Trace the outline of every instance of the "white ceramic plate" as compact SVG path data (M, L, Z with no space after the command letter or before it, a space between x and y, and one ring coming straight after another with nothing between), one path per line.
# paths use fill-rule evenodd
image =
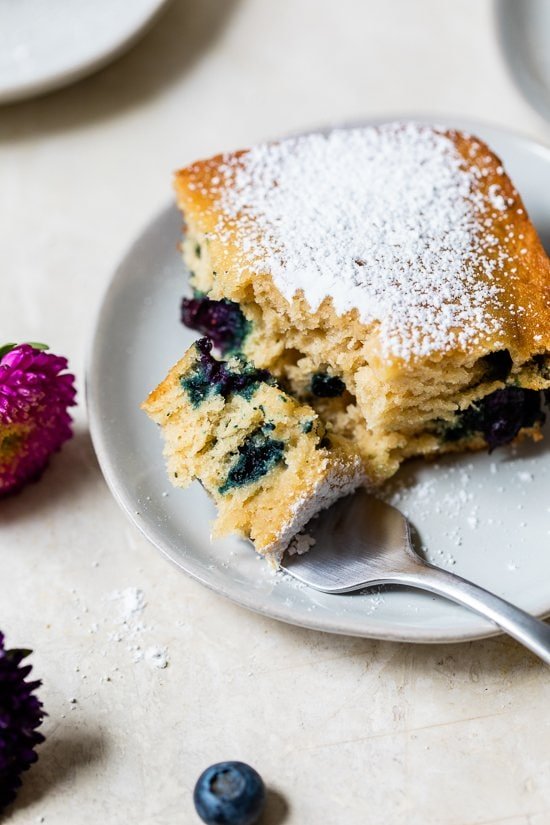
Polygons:
M547 0L496 0L497 28L503 50L511 70L520 88L534 108L548 120L550 120L550 5Z
M179 322L179 298L187 290L186 277L176 246L181 232L181 218L172 206L158 216L134 244L113 277L98 318L88 371L88 400L91 431L100 464L114 496L145 535L179 567L212 589L251 609L288 622L325 631L416 642L458 641L491 635L495 627L477 615L434 596L398 589L346 596L325 595L300 586L282 574L273 574L247 543L233 538L212 543L209 534L215 508L198 483L185 491L172 489L165 475L159 432L138 406L194 338ZM442 460L437 465L414 461L403 469L386 493L409 517L418 530L432 560L492 590L537 615L550 613L550 439L542 444ZM550 239L550 150L522 138L479 124L452 123L481 135L502 156L543 237Z
M169 0L62 0L0 0L0 103L10 102L30 97L67 84L99 68L131 46L146 30Z

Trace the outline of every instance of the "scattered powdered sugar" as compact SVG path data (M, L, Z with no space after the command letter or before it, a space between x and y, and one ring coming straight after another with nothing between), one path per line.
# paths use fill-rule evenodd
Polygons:
M121 591L114 591L111 595L111 600L120 602L122 619L127 622L133 617L141 613L146 605L144 593L141 589L133 587L129 587Z
M488 191L488 197L490 202L493 207L499 211L505 211L507 205L505 199L500 191L502 189L496 184L489 186Z
M442 130L424 125L391 123L383 126L333 131L327 134L312 134L254 148L238 156L228 155L211 183L221 215L215 234L224 242L235 230L245 264L258 272L270 274L279 290L289 301L300 289L314 311L328 295L339 315L356 308L365 324L378 323L385 355L407 358L467 345L500 331L494 310L501 290L495 276L508 259L490 228L506 204L496 184L484 196L479 184L492 157L483 155L467 166L452 140Z
M505 571L506 576L527 577L530 570L545 570L544 543L537 538L550 524L550 506L545 511L542 507L550 473L550 464L530 443L500 450L496 459L489 462L485 455L465 456L444 456L431 465L420 462L404 466L380 491L384 499L398 508L409 520L413 527L414 543L433 564L458 570L461 575L476 581L490 570L494 570L495 589L502 580L498 571Z
M314 537L307 533L302 532L295 536L290 543L286 552L290 555L301 555L307 552L315 545L316 541Z
M337 500L353 492L365 482L364 470L358 457L351 463L334 460L326 463L325 474L305 496L294 503L289 513L289 520L281 529L277 538L272 544L263 551L268 557L278 562L292 540L319 512L326 509Z
M128 647L128 650L133 653L133 662L136 663L144 661L152 667L160 669L166 668L169 662L167 649L159 647L149 647L144 650L139 644L135 644Z
M368 596L368 601L364 604L361 605L361 610L364 615L371 615L384 605L385 601L384 597L386 592L384 586L376 586L367 588L358 592L359 595Z
M479 518L476 512L472 512L471 514L467 516L466 522L471 529L474 530L478 528L480 523Z
M152 666L159 669L163 669L167 667L168 663L168 654L166 648L160 648L150 647L145 652L145 660Z
M169 656L167 648L154 643L155 628L143 620L147 604L144 591L137 587L129 586L122 589L113 591L105 595L102 608L97 621L93 621L87 625L88 632L94 636L94 651L107 661L116 652L117 666L102 677L100 681L109 682L116 671L120 677L124 669L124 659L133 663L144 662L154 668L164 669L169 663ZM83 602L74 589L72 593L79 610L75 618L78 625L82 624L82 614L89 616L90 610ZM87 679L86 674L81 672L81 679ZM80 673L82 669L78 666L74 669ZM70 699L71 703L76 703L76 699Z
M534 481L534 477L533 473L525 471L521 471L517 473L517 477L520 482L524 483L528 483Z

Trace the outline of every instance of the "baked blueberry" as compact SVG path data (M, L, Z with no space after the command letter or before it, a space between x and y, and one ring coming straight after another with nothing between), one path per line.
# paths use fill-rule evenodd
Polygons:
M259 428L248 436L239 448L239 454L226 479L219 489L220 494L224 494L233 488L239 487L256 481L265 475L283 459L285 448L284 442L270 437L268 433L272 428L268 424Z
M311 382L311 391L314 396L319 397L337 397L341 396L346 388L342 379L337 376L330 375L325 372L318 372L313 374Z
M183 298L181 305L181 320L184 325L209 337L223 355L241 350L242 344L249 330L250 324L242 312L238 303L225 299L217 301L196 293L193 298Z
M541 392L517 387L506 387L490 394L458 414L455 423L444 428L443 437L448 441L457 441L477 433L482 434L490 451L509 443L514 439L522 428L527 428L544 423L545 415L541 409Z
M265 786L259 774L247 764L236 761L216 763L206 769L199 778L194 788L194 802L197 813L206 825L253 825L258 821L265 804Z
M187 392L194 407L198 407L205 399L216 393L228 398L232 394L241 394L247 399L251 397L261 382L272 384L276 382L267 370L257 369L250 364L237 360L240 369L231 369L227 362L217 360L211 355L212 341L207 338L197 340L196 345L199 355L199 359L193 370L188 375L181 377L181 386Z

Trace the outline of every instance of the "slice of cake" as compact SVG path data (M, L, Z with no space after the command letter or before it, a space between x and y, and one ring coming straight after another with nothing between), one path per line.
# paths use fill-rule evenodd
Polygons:
M143 409L161 427L165 442L165 455L170 479L176 487L184 487L197 478L216 501L219 513L215 526L215 535L237 532L253 541L257 551L277 561L291 539L317 512L358 487L364 479L361 463L343 439L327 434L318 416L310 406L298 402L280 389L270 374L237 357L222 362L211 355L212 342L202 339L191 347L144 403Z
M538 438L543 420L541 391L550 387L550 264L519 196L498 159L481 140L461 132L417 124L390 123L382 126L339 130L289 139L195 163L176 174L177 197L185 219L184 257L192 273L193 298L184 300L183 317L189 325L215 337L226 352L242 350L253 363L280 378L295 396L313 407L334 433L353 442L371 482L379 482L393 474L404 459L416 455L499 446L525 435Z

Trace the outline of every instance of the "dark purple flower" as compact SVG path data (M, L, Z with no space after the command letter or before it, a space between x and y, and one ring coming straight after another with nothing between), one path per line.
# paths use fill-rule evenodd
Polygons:
M38 758L34 748L45 739L36 729L40 726L45 715L41 702L34 693L41 684L40 680L26 681L32 669L30 665L21 664L31 651L18 649L4 650L4 636L0 632L0 812L13 801L21 784L20 775L30 767Z
M38 478L47 464L52 453L60 449L61 445L72 436L71 419L67 408L75 404L74 376L66 372L67 360L29 344L7 346L0 349L0 497L17 491L29 481Z

